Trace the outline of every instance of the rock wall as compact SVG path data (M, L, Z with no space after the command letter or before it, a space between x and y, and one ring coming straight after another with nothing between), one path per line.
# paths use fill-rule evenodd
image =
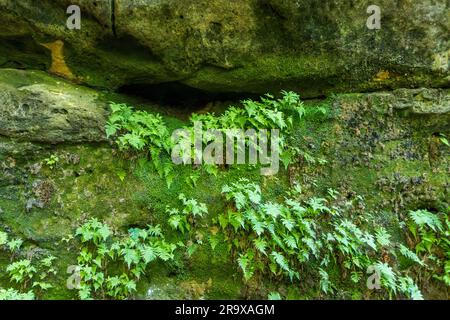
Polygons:
M365 197L368 212L381 211L379 218L387 225L408 210L420 208L438 211L449 207L450 175L450 150L439 138L450 137L450 78L449 64L450 44L450 1L446 0L379 0L378 4L382 10L381 30L369 30L366 26L368 1L211 0L157 1L135 0L41 0L0 0L0 133L0 227L25 240L24 256L34 250L46 250L59 257L60 280L64 283L66 266L76 263L75 251L61 241L89 217L97 217L109 223L115 232L150 223L166 223L165 206L174 205L179 194L185 193L207 204L215 214L224 210L220 190L225 183L239 179L243 171L223 170L218 178L202 177L194 189L187 182L193 171L180 167L171 190L155 171L140 168L137 154L123 155L105 137L104 129L109 113L108 101L129 103L145 110L161 112L170 129L182 127L190 110L178 110L114 92L121 87L137 85L143 89L167 82L215 93L262 93L293 89L305 97L328 97L324 100L309 100L306 105L314 109L325 108L328 115L308 118L296 134L297 145L315 157L326 160L323 165L299 163L269 179L246 172L245 176L260 184L268 194L281 197L283 190L299 181L308 196L333 188L349 196L359 194ZM240 278L228 276L236 272L226 254L213 254L210 250L202 249L184 266L158 267L140 288L139 295L145 297L151 287L156 298L201 298L188 294L194 286L209 298L249 297L241 292L243 285ZM69 4L78 4L82 11L82 30L68 30L66 9ZM426 297L445 298L446 290L431 285L424 288ZM49 292L48 298L73 298L76 294L63 289ZM46 164L52 155L59 159L53 168ZM7 259L0 253L0 268L8 264ZM296 287L294 298L305 298ZM6 276L0 273L0 284L7 283ZM172 275L183 273L184 281ZM155 96L158 90L148 90Z
M310 122L308 134L312 134L314 139L324 139L318 135L325 130L328 151L322 150L334 162L336 167L362 167L378 170L394 161L419 161L430 169L446 164L448 150L442 145L432 155L430 149L438 134L447 134L450 129L450 91L446 89L403 89L361 94L342 94L334 96L326 102L333 115L333 126L323 122L323 128L314 121ZM33 144L52 147L56 145L104 143L107 141L105 134L105 126L109 112L108 102L113 95L73 84L40 71L27 71L11 69L0 69L0 135L4 141L11 139L20 144ZM144 102L140 108L154 110L155 106ZM116 95L114 99L131 100L128 96ZM4 160L8 152L4 151L1 155ZM311 151L318 150L316 145Z
M284 89L291 89L301 92L306 97L319 96L334 92L363 92L389 88L412 87L444 87L449 85L450 23L450 4L448 0L430 1L377 1L382 13L381 30L369 30L365 24L369 16L367 9L371 2L326 0L321 2L274 0L196 0L174 1L118 0L84 1L44 0L37 5L33 0L0 0L0 20L5 27L0 32L0 66L6 67L48 70L73 80L95 86L115 88L134 83L154 84L168 82L180 82L189 86L210 91L232 91L262 93ZM66 9L69 4L80 4L82 15L82 30L68 30Z
M305 194L313 196L320 190L333 188L349 196L358 194L365 198L368 213L375 209L385 215L376 217L387 225L408 210L422 208L441 210L449 206L450 178L450 149L439 141L438 134L450 135L450 89L405 89L373 93L336 95L325 102L329 115L305 119L305 127L298 134L298 145L313 156L327 160L325 165L300 163L272 178L266 178L239 170L224 171L216 178L203 175L194 189L186 183L192 172L189 168L177 167L177 177L170 190L154 170L141 169L135 156L124 157L106 142L103 129L107 119L106 101L129 102L130 97L108 94L72 84L39 71L1 69L0 76L0 226L26 241L27 254L32 251L45 250L57 256L61 283L65 283L65 269L76 261L74 254L61 240L74 232L75 228L89 217L98 217L118 231L150 223L166 223L165 206L175 205L178 194L185 193L207 204L213 213L224 211L220 190L226 181L235 181L244 175L263 186L265 192L276 194L292 183L300 182ZM145 297L147 288L156 288L152 298L193 298L173 275L181 272L188 283L212 283L201 296L212 298L231 298L244 297L241 280L227 276L235 271L226 254L215 254L202 247L184 269L157 267L151 274L151 279L145 279L138 296ZM441 298L445 296L445 289L428 285L423 293L428 297ZM61 288L56 291L50 291L46 298L72 298L75 292ZM163 119L174 126L182 126L183 122L166 114ZM53 168L46 164L52 155L59 159ZM307 102L313 108L323 107L324 101ZM155 107L144 103L140 107L150 111ZM4 263L0 254L0 266Z

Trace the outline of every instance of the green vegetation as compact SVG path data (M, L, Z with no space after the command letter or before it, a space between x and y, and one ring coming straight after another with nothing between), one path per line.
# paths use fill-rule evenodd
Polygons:
M56 165L57 165L59 161L59 157L56 155L52 155L48 158L44 159L44 162L52 171Z
M442 133L440 134L439 135L440 142L448 147L450 147L450 144L445 134Z
M409 212L409 216L406 224L412 236L412 242L414 246L416 254L421 257L422 265L427 266L434 277L442 281L448 286L450 286L450 217L449 219L450 208L448 208L446 213L437 214L422 210L413 211ZM417 256L409 252L404 255L415 261L419 260Z
M209 221L214 231L209 234L208 241L212 250L225 243L229 254L241 271L245 282L270 280L277 282L302 282L308 276L317 279L317 290L327 295L335 295L341 285L353 287L357 297L367 292L366 279L371 270L379 275L379 281L384 290L377 293L382 296L417 299L423 299L422 294L413 278L417 271L431 267L429 261L434 261L433 271L436 278L448 283L449 262L442 262L442 258L448 259L448 230L444 232L443 225L448 223L448 216L443 224L436 215L425 210L411 211L406 224L414 239L415 246L407 246L388 232L385 226L370 219L377 213L358 210L366 205L360 196L345 200L336 190L328 189L325 195L307 195L298 184L283 196L266 200L260 186L244 178L224 185L221 191L225 197L225 211L210 216L206 204L180 194L181 208L166 207L167 226L183 235L178 245L187 248L187 254L189 258L205 243L196 236L204 227L199 221ZM279 100L268 94L259 101L248 100L242 101L242 107L229 107L221 116L211 113L193 114L184 128L193 133L194 123L201 122L204 130L216 129L222 131L229 129L280 129L281 159L286 168L301 161L309 165L324 165L326 160L314 156L295 144L297 127L303 129L305 120L326 117L328 110L323 106L310 110L302 103L298 95L292 92L283 92ZM134 110L128 106L113 104L111 117L107 127L107 136L115 136L120 150L147 151L155 168L167 181L169 188L173 180L173 166L167 162L171 152L171 143L168 130L161 116ZM185 185L195 189L201 176L199 172L193 171L185 177ZM206 172L217 177L219 168L209 165ZM203 134L203 144L209 144L215 137ZM282 298L278 292L272 292L267 296L271 299Z
M149 264L157 260L168 261L173 259L176 245L166 242L159 226L149 226L145 229L134 228L129 230L128 235L113 239L112 233L107 225L93 218L78 228L76 234L80 239L82 246L77 259L80 270L79 299L107 298L126 299L136 291L136 283L145 273Z
M144 152L150 155L155 169L157 170L161 177L165 177L169 188L173 180L173 167L170 160L171 144L169 132L162 118L159 114L150 114L144 111L134 111L132 107L122 104L111 103L111 107L112 113L107 124L106 131L108 137L117 136L116 143L122 151L130 151Z
M37 296L38 298L46 291L53 287L50 281L52 277L56 276L57 272L53 265L53 261L57 258L51 255L46 255L37 259L26 259L14 260L17 256L19 250L24 241L18 238L9 240L7 233L0 231L0 248L8 252L11 257L11 263L7 266L5 270L8 275L11 285L16 286L13 288L4 289L0 288L0 300L18 299L21 300L31 300Z
M202 217L208 213L207 206L203 203L199 203L194 199L187 199L184 194L180 194L179 198L183 204L183 208L182 210L171 208L167 208L167 212L169 216L168 222L171 227L175 230L179 230L183 233L191 231L191 225L196 226L196 217Z
M241 108L233 106L229 107L222 115L217 116L213 113L201 114L193 114L190 119L191 123L197 122L202 122L205 130L217 129L223 131L230 129L241 129L246 131L250 129L261 130L279 129L280 133L279 143L281 152L280 156L286 167L292 162L294 157L298 155L299 149L292 146L290 136L294 128L294 122L302 120L306 110L298 94L291 92L282 91L282 97L277 99L273 96L268 94L264 97L262 97L260 102L252 100L243 100ZM209 142L214 138L204 134L204 144ZM247 139L248 144L253 143Z
M394 176L395 205L380 204L388 198L382 194L366 198L367 190L346 189L350 185L333 175L334 158L327 147L339 138L329 134L330 126L324 124L334 115L329 101L312 104L302 102L297 94L283 91L279 98L267 94L258 101L246 100L221 112L217 110L190 114L185 122L157 113L135 109L126 104L111 103L111 114L105 130L115 149L105 144L101 152L94 148L66 147L43 154L37 163L26 163L33 171L27 188L21 191L23 197L48 200L43 208L33 208L27 216L18 216L17 225L5 226L6 232L0 232L1 299L44 299L63 296L73 299L134 299L160 297L150 287L172 285L186 297L287 299L422 299L429 294L428 285L450 287L450 243L449 208L445 213L439 203L429 201L430 206L412 204L405 207L398 193L408 189L399 183L413 179ZM174 165L170 159L173 148L170 132L175 128L183 128L192 133L196 121L202 121L203 129L280 130L281 160L285 166L277 176L262 177L257 166L197 165ZM361 166L348 177L373 188L376 176ZM62 238L54 250L55 239L46 237L46 227L54 228ZM8 217L13 216L11 201L0 197L0 204ZM437 148L445 148L445 137L440 134ZM210 143L215 137L203 134L203 145ZM35 247L35 239L47 247L39 252ZM46 183L33 183L42 177L50 177ZM24 225L32 227L19 234ZM347 114L349 123L357 121Z
M300 120L305 116L306 110L298 94L291 92L282 91L282 98L277 99L273 96L268 94L259 101L247 100L242 101L242 107L231 106L221 115L217 117L214 113L194 114L190 117L190 125L183 128L194 136L194 126L195 122L201 122L203 131L218 130L224 133L228 129L257 130L264 130L278 129L280 133L279 144L281 152L280 157L286 168L295 161L295 157L304 156L308 162L314 162L314 158L292 145L292 135L295 121ZM166 179L168 187L172 185L174 177L173 165L170 159L173 145L167 126L160 114L151 114L144 111L136 111L131 107L124 104L111 103L112 112L106 127L107 137L114 137L120 150L127 151L143 152L149 155L155 168L160 175ZM199 177L194 174L185 179L187 183L194 187ZM215 139L215 135L203 134L203 144L206 145ZM207 171L214 175L218 173L214 165L207 165ZM196 155L191 151L191 155L180 155L185 161L187 156L189 160ZM256 143L247 137L246 144ZM326 112L322 107L319 112Z
M350 274L350 280L355 283L359 283L367 269L372 265L380 273L383 286L390 295L400 292L411 298L421 298L420 292L410 277L402 274L383 261L383 253L387 252L394 257L396 253L396 244L391 243L390 236L384 228L371 225L368 220L360 226L355 224L356 217L351 217L355 207L361 199L357 198L339 205L337 201L339 194L330 189L328 198L311 198L303 200L298 188L288 194L282 203L265 202L259 186L243 179L238 182L224 187L222 191L231 205L226 213L219 215L217 221L223 231L231 255L235 257L246 281L254 277L261 279L267 276L288 278L292 281L302 279L301 270L310 265L316 265L319 272L320 288L325 293L332 293L335 286L330 279L327 269L341 268L341 274ZM402 247L402 252L420 264L423 264L416 255L407 248ZM367 219L371 216L365 213Z
M21 293L16 290L11 288L6 290L0 288L0 300L33 300L35 299L34 292L30 291L26 293Z

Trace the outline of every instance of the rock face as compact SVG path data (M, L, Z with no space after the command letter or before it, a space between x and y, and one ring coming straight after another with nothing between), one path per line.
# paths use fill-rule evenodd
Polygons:
M449 207L450 191L450 148L445 144L450 135L450 0L378 0L382 18L380 30L369 30L366 25L368 2L329 0L318 1L296 0L0 0L0 227L25 240L27 250L42 248L57 256L62 283L66 283L66 267L76 263L76 251L62 241L90 217L98 217L118 231L154 223L167 224L167 206L176 208L179 194L187 194L207 204L211 213L227 212L221 191L225 184L243 177L262 185L269 196L281 197L284 189L299 182L305 195L317 195L330 188L343 191L348 199L356 195L364 196L367 207L362 209L387 225L409 210L424 208L437 212ZM261 93L295 90L305 97L330 96L327 100L305 102L310 109L294 136L295 144L315 161L300 160L274 178L264 178L241 169L221 168L217 178L205 173L191 186L193 168L179 167L171 189L141 153L122 154L108 144L104 128L108 115L108 101L124 102L151 112L160 112L171 130L187 124L180 113L188 111L153 105L142 99L109 92L124 87L147 89L152 94L176 94L174 88L215 93ZM180 272L187 285L204 291L206 274L212 274L215 292L208 297L217 299L241 297L239 277L229 277L236 270L225 254L212 253L207 245L196 253L192 265L176 264L156 270L158 288L164 288L161 295L148 286L147 297L165 297L176 288L189 292L182 283L174 282L173 271ZM73 4L80 5L82 14L82 30L68 30L66 8ZM64 290L51 294L58 298L74 298L74 292ZM0 251L0 270L11 262ZM0 287L10 283L0 272ZM449 293L438 290L437 298L446 299ZM213 102L201 110L216 111ZM196 233L197 241L203 238L203 233Z
M366 189L371 202L392 212L398 212L406 208L417 207L438 208L440 204L448 202L450 190L450 148L440 141L439 135L450 136L450 90L428 89L400 89L389 92L381 92L361 94L345 94L336 96L332 104L338 114L334 120L335 125L329 139L331 146L328 155L332 164L331 177L325 178L337 181L348 181L350 185L357 183L360 191ZM379 192L378 196L373 197L373 191Z
M304 193L317 195L317 188L341 190L350 196L356 194L364 196L368 214L374 209L385 212L374 217L386 224L409 209L426 208L439 210L448 207L450 188L450 149L438 139L437 133L450 137L450 89L403 89L370 93L338 94L327 101L309 102L312 109L326 108L327 112L305 115L304 128L295 134L300 148L315 158L327 160L322 165L301 163L279 173L279 179L264 178L246 171L230 167L216 178L203 174L194 189L188 182L194 171L178 166L176 178L170 190L146 159L118 153L106 143L89 143L105 141L104 130L107 113L104 93L73 84L39 71L0 69L0 226L27 241L27 250L46 250L58 257L60 280L65 285L67 267L76 263L76 251L62 241L89 217L96 217L106 222L116 230L123 230L152 223L167 223L167 206L176 207L179 193L184 193L207 204L211 213L224 212L226 208L220 193L225 182L247 177L278 195L285 181L300 182ZM207 298L239 298L241 285L238 277L229 277L236 269L228 260L228 255L208 250L209 244L200 248L192 265L183 270L181 279L187 278L187 284L197 281L201 289L205 284L205 273L212 278L214 290ZM165 265L159 270L152 269L151 284L143 284L149 298L186 298L182 294L190 293ZM76 292L62 289L48 297L72 299ZM446 299L446 290L438 290L437 296L427 291L434 286L428 285L425 293L431 298ZM4 270L10 261L0 254L0 269ZM116 95L108 97L117 102L128 102L125 96ZM58 160L54 167L48 166L48 159L54 155ZM164 113L164 121L174 123L174 118ZM7 279L0 277L0 287L9 285ZM152 106L144 104L139 106L156 113ZM185 124L181 119L176 119L180 127ZM174 288L180 288L182 293L174 292ZM226 180L229 173L232 180ZM162 290L155 291L155 285Z
M52 144L64 142L97 142L106 140L104 128L107 111L107 104L99 99L99 94L92 90L68 84L63 81L58 81L42 72L30 72L8 69L0 69L0 135L27 141L48 143Z
M450 85L449 57L450 53L450 4L448 0L401 1L381 0L376 3L381 9L381 30L369 30L366 25L368 3L360 1L350 2L327 0L316 2L304 0L186 0L182 1L162 0L158 1L138 0L40 0L38 11L33 0L0 0L0 19L3 27L0 31L0 66L46 70L86 84L114 89L129 84L152 84L175 82L210 91L263 93L271 90L292 89L301 92L303 96L317 96L338 91L365 91L386 88L411 87L441 87ZM82 30L67 30L66 25L66 9L71 3L80 5L82 12Z

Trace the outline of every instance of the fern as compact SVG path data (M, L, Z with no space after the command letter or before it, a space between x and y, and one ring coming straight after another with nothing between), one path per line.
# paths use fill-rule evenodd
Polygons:
M8 243L8 237L7 233L3 232L0 232L0 246L2 246Z
M172 148L172 144L168 130L162 118L159 114L150 114L144 111L137 111L125 104L119 104L111 103L111 114L105 128L107 137L111 138L115 137L115 141L121 150L135 150L139 152L147 151L150 154L154 168L156 169L160 176L166 179L168 186L170 186L173 180L173 166L171 161L162 162L161 158L169 158Z
M299 95L293 92L281 91L282 98L277 99L269 94L259 100L261 101L247 100L241 101L242 107L240 108L233 106L229 107L222 115L218 116L212 113L204 114L193 114L190 119L191 125L198 121L202 122L203 125L206 130L218 130L223 132L228 129L240 129L247 130L252 129L256 130L267 129L278 129L280 133L280 143L281 157L286 167L294 160L297 153L295 148L289 148L286 143L293 129L294 118L302 119L305 112L304 106L300 99ZM206 134L203 141L205 144L212 140ZM250 146L252 143L251 139L247 139L246 145Z
M421 292L417 286L414 282L410 277L400 277L399 280L399 290L412 300L424 300L424 299Z
M394 293L396 293L397 289L397 278L394 272L390 266L386 263L381 262L377 262L375 266L381 277L381 281L382 283L386 288Z
M7 241L7 246L10 252L11 251L13 253L17 252L21 247L23 243L23 240L19 239L13 239L8 242Z
M245 254L241 254L238 259L238 264L242 271L244 276L244 279L247 281L252 278L253 275L255 270L253 263L252 265L253 256L254 258L254 253L250 250L248 250Z
M169 216L168 222L172 229L178 230L183 233L188 232L193 228L189 222L190 221L195 222L196 218L201 217L208 213L207 207L205 203L200 203L194 199L188 199L184 194L180 194L178 199L182 201L183 207L181 210L168 207L166 210Z
M420 228L428 227L434 231L436 232L438 231L442 231L443 227L441 222L438 216L426 210L419 210L415 211L410 211L409 214L410 219Z
M268 294L268 300L282 300L282 298L280 294L281 293L276 292L272 292Z
M259 252L266 256L267 256L267 254L266 250L268 245L266 240L258 238L253 240L255 247Z
M283 238L283 239L286 245L291 249L296 249L298 248L297 243L297 241L294 236L290 235L288 235Z
M390 234L388 234L386 230L382 227L380 227L375 230L375 233L377 242L381 247L385 247L389 246L391 242L390 239Z
M114 241L107 225L95 219L91 219L77 229L76 235L82 240L82 247L77 259L80 269L81 280L79 290L79 298L84 299L91 299L101 292L101 296L119 299L125 299L136 291L136 283L146 271L148 264L157 260L166 261L174 259L174 251L177 245L166 242L159 226L148 225L146 229L134 228L129 229L127 237ZM114 269L122 270L122 273L106 276L113 271L107 267L113 263ZM51 258L42 262L48 264Z
M422 266L425 266L425 264L416 254L406 247L404 245L400 244L400 248L399 250L402 255L412 261L417 263Z
M290 272L291 270L286 259L281 253L274 251L271 254L274 260L281 269L287 272Z
M33 300L35 299L35 295L31 290L26 293L22 293L12 288L6 289L0 288L0 300Z
M330 210L325 204L327 200L326 199L318 198L311 198L308 203L314 213L317 213L330 212Z
M332 285L329 279L329 275L328 274L324 269L320 268L319 267L320 283L320 289L326 294L333 293Z
M222 191L225 197L233 206L224 214L219 215L217 221L224 234L230 251L238 254L237 262L244 275L246 281L258 274L265 275L270 272L274 277L289 277L290 281L301 278L299 270L306 265L318 266L319 284L322 292L331 295L334 289L325 268L344 268L353 283L358 284L364 279L363 275L369 267L374 265L381 278L381 282L388 292L390 297L400 292L411 298L420 298L420 292L417 286L408 280L402 280L401 276L394 271L393 265L385 262L375 262L381 258L386 259L386 253L394 255L393 248L400 248L401 254L423 266L422 260L405 246L394 243L391 236L384 227L375 226L368 218L364 224L360 216L353 218L353 200L340 204L339 193L328 190L328 198L313 197L308 199L298 200L305 197L297 190L289 192L284 202L266 201L260 195L260 190L246 179L223 186ZM256 190L257 198L253 201L249 199L252 194L247 190ZM364 199L358 197L358 203ZM333 205L334 200L337 204Z

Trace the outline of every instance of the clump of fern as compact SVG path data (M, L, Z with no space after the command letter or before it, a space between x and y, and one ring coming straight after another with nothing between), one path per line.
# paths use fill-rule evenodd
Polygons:
M202 122L203 128L203 143L206 145L215 139L214 135L208 134L208 130L218 130L224 133L227 129L260 130L267 130L270 136L270 129L278 129L280 134L279 141L280 158L286 167L300 154L300 150L292 145L289 140L293 131L295 121L302 119L306 111L298 93L282 91L282 97L278 99L268 94L262 97L260 101L244 100L241 107L230 106L222 115L216 115L212 113L204 114L193 114L190 119L190 124L184 128L188 132L194 133L194 123L198 121ZM161 115L149 113L144 111L137 111L125 104L117 104L112 102L110 106L112 112L105 128L107 137L114 138L120 150L129 151L146 152L151 158L153 164L160 175L166 179L169 187L174 179L173 165L170 159L173 147L170 133ZM216 172L212 164L206 168L208 172ZM247 138L246 144L251 145L255 141ZM196 155L190 155L191 159Z
M94 218L81 225L76 231L76 235L81 243L81 249L77 258L79 277L78 291L80 299L106 298L119 299L128 299L136 290L137 283L145 273L151 263L158 260L167 261L174 259L174 251L178 246L166 241L160 227L148 225L147 228L133 228L129 230L127 235L118 238L113 238L113 234L108 225Z
M186 244L179 242L179 245L186 248L186 252L189 257L193 255L198 248L202 243L202 239L194 239L193 231L199 224L199 220L209 213L206 204L201 203L194 199L188 199L184 194L180 194L179 199L182 204L182 209L167 207L165 212L169 215L168 222L169 226L174 230L178 230L184 235L188 235L188 240Z
M108 138L114 137L116 143L121 150L126 151L132 150L147 153L151 158L153 164L160 176L165 178L169 186L172 182L174 177L173 167L170 156L172 145L170 133L161 115L157 114L148 113L144 111L136 111L131 107L125 104L121 104L111 103L111 114L106 126L106 134Z
M425 261L435 278L450 286L450 208L447 208L447 213L433 213L423 209L409 212L406 224L412 237L411 242L417 256L420 256L420 260Z
M5 289L0 288L0 300L31 300L41 297L43 293L54 287L50 282L57 273L54 263L56 257L49 255L16 259L24 243L22 239L18 238L10 239L6 232L0 231L0 250L4 251L10 255L11 263L2 271L9 276L10 284L16 287Z
M36 299L34 294L31 290L26 293L22 293L12 288L6 289L0 288L0 300L15 300L13 301L22 300L32 300Z
M325 293L332 294L335 287L327 270L336 267L340 268L342 273L350 275L350 280L356 284L361 283L368 268L373 267L380 275L381 283L391 296L400 293L417 300L422 297L418 288L412 279L384 261L384 253L397 247L390 241L390 236L384 228L372 228L360 226L350 218L348 206L340 206L332 204L338 194L335 190L324 198L317 197L304 200L300 195L300 188L286 196L283 202L265 202L259 186L244 179L226 186L221 190L230 204L227 212L219 215L216 221L222 231L213 236L215 244L224 240L228 245L228 250L235 259L246 282L254 278L258 280L270 276L280 279L286 278L292 281L302 280L302 271L308 264L317 266L320 289ZM421 262L413 253L405 247L402 252Z
M305 107L298 94L294 92L281 91L281 98L275 98L273 95L267 94L258 101L248 99L241 102L242 107L230 106L222 115L217 115L213 113L201 114L193 114L190 119L191 125L195 122L201 122L206 130L214 129L224 131L230 129L241 129L245 131L250 129L259 130L268 130L275 129L279 130L280 135L279 140L280 156L284 164L288 166L298 154L299 150L295 148L289 143L290 135L293 131L295 121L300 121L303 117L306 111ZM203 140L205 144L209 143L214 138L204 134ZM247 138L246 144L250 145L254 142ZM186 128L192 130L191 126Z

